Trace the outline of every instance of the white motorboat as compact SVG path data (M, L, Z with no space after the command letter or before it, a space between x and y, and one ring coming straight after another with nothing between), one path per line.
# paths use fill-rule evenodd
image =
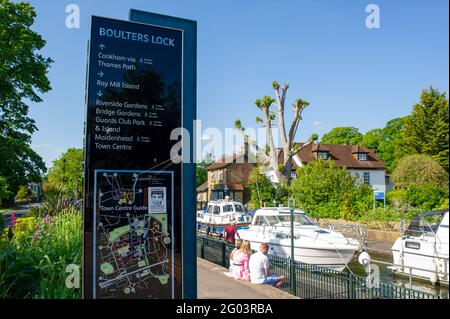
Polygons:
M399 274L416 276L425 279L429 280L434 283L439 282L448 285L449 281L449 218L448 210L443 211L438 211L426 212L414 215L410 225L402 237L398 238L391 249L393 256L394 266L390 268Z
M232 201L228 199L213 201L208 202L205 210L197 211L197 231L211 235L221 236L225 228L235 222L237 230L249 227L251 220L251 215L247 214L242 203L236 201Z
M356 251L361 249L360 243L355 239L347 238L340 233L328 229L324 229L317 226L307 217L305 213L299 210L294 210L294 258L296 261L342 271L352 258ZM252 250L258 250L261 243L269 243L269 254L284 257L291 257L291 216L289 208L263 208L256 211L249 229L243 229L238 231L241 239L250 241Z

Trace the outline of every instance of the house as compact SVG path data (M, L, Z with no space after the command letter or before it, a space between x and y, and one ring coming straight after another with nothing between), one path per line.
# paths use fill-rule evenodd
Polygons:
M295 147L299 150L293 158L293 165L291 177L295 177L297 169L306 165L309 163L318 159L327 160L333 160L338 167L348 169L351 175L359 179L364 183L371 186L376 192L386 192L391 184L389 180L384 163L376 156L374 152L367 148L356 145L345 145L323 144L309 143L311 144L296 143ZM284 154L283 149L278 149L278 154L279 162L282 162ZM268 173L273 182L278 182L274 174Z
M223 157L217 161L211 164L207 168L207 182L197 187L197 208L199 209L203 208L208 201L213 200L224 199L227 195L231 200L235 200L246 204L250 199L250 192L247 186L250 175L252 171L256 166L256 163L249 163L248 156L248 144L242 152L233 154L233 155L227 157Z

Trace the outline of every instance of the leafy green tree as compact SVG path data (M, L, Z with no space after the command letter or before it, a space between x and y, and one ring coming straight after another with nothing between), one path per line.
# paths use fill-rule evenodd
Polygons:
M432 87L428 89L423 90L419 102L414 105L411 116L406 118L401 140L400 148L404 155L412 154L421 154L428 155L440 163L440 164L448 173L449 169L449 103L445 92L442 93Z
M373 192L371 188L352 177L348 171L337 167L333 160L317 160L297 170L297 178L292 181L291 188L291 192L297 203L308 213L315 217L328 218L334 218L355 219L359 218L361 214L369 209L372 204Z
M401 156L401 152L399 144L401 137L401 132L403 128L405 119L403 118L397 118L389 121L383 129L374 129L367 132L363 137L360 143L360 145L368 148L375 152L384 163L388 171L391 172L395 169L396 164Z
M7 180L2 176L0 176L0 205L2 200L2 199L10 198L11 194L9 190L9 186Z
M448 173L441 167L439 163L429 156L423 155L409 155L400 160L400 161L392 175L393 181L395 186L400 188L421 187L427 185L442 187L448 187Z
M201 185L207 181L207 167L214 161L214 157L211 153L207 153L205 158L199 163L197 164L196 171L196 185L197 187Z
M25 201L29 200L32 194L31 190L25 185L20 187L15 197L16 201Z
M269 177L262 171L261 167L256 167L252 172L249 178L248 184L249 190L250 188L251 203L254 208L259 208L263 206L272 206L275 198L275 188Z
M357 145L361 142L363 135L359 132L358 128L352 127L336 127L329 132L324 135L319 143L326 144L338 144Z
M83 184L83 149L69 148L66 152L61 155L61 157L53 162L53 166L48 175L48 183L55 185L65 185L66 196L71 197L78 198L81 196Z
M31 140L31 134L37 129L34 120L28 116L29 108L25 102L29 101L35 103L43 101L39 95L50 90L50 84L46 74L51 63L51 59L43 57L39 52L44 46L45 42L40 35L30 29L36 16L34 9L29 3L23 2L16 3L9 0L0 0L0 133L0 175L7 179L10 192L8 202L12 200L19 187L31 181L39 182L41 174L45 171L45 166L41 158L30 148Z

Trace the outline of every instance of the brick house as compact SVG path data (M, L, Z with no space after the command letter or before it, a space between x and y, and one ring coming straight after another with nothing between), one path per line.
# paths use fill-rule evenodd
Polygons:
M203 184L197 187L197 208L199 209L203 208L208 201L213 200L223 199L228 196L232 199L243 203L244 204L248 203L250 199L250 192L247 186L250 175L252 171L257 165L254 163L249 163L248 158L248 152L244 151L221 159L211 164L207 168L207 181Z

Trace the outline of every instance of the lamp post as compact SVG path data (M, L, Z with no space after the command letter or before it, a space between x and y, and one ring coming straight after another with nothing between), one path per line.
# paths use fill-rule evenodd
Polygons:
M296 296L296 285L295 266L294 253L295 249L294 242L295 237L294 232L294 216L295 204L295 200L292 196L288 201L288 205L290 212L290 217L291 239L291 258L290 271L290 275L291 293Z

